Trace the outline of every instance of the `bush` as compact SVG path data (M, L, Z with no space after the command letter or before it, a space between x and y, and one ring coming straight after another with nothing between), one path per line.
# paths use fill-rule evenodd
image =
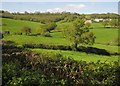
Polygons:
M52 37L49 32L45 32L43 35L46 37Z
M7 46L11 45L15 45L14 46L16 45L15 42L9 40L7 41L2 41L3 45L9 45Z
M30 27L26 26L25 26L20 30L27 35L31 34L32 33L32 29Z
M4 31L3 34L6 35L10 35L10 31Z
M15 49L11 49L12 53L9 54L8 52L3 53L3 69L2 74L3 74L2 78L3 86L11 86L15 85L18 86L34 86L32 85L41 86L47 86L49 85L54 86L59 85L66 86L75 85L94 86L100 84L98 85L113 86L119 86L120 84L119 79L120 73L119 75L120 70L120 66L118 66L118 62L114 62L110 64L103 62L103 63L99 61L95 63L92 62L88 63L84 61L79 61L79 62L72 59L71 58L65 59L62 55L58 54L37 53L29 51L20 51L14 52L16 48ZM5 51L5 49L2 50Z
M74 47L70 46L60 45L54 45L40 44L23 44L23 47L26 48L38 48L47 49L60 50L74 50ZM100 55L105 55L110 56L111 55L111 53L105 50L106 49L102 49L91 47L87 47L82 46L78 47L79 48L75 51L80 51L88 53L92 53ZM116 56L117 54L118 53L114 53ZM113 54L112 52L112 56Z
M22 32L16 32L13 34L18 35L22 35Z
M26 48L38 48L47 49L60 50L72 50L70 46L58 45L53 45L41 44L23 44L23 47Z
M78 46L78 51L82 51L88 53L92 53L100 55L108 55L109 57L110 53L104 49L100 49L92 47L86 47L80 46L79 48Z

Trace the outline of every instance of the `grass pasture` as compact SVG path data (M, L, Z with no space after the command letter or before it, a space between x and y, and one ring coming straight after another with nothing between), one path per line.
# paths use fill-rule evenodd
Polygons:
M70 42L65 39L66 38L56 37L51 37L37 36L33 36L19 35L10 35L12 36L7 36L2 40L9 40L14 41L19 45L23 45L21 44L27 43L40 44L40 43L45 44L51 44L64 45L69 45Z
M25 43L42 44L46 44L63 45L71 45L70 41L65 39L63 36L62 32L58 32L54 31L49 34L53 37L46 37L38 35L39 36L34 36L18 35L14 35L15 32L20 32L21 30L21 28L25 27L23 26L28 26L32 29L32 33L34 33L36 32L36 28L40 27L41 23L28 21L20 20L16 20L4 18L2 20L3 24L7 24L5 26L3 25L2 29L3 31L8 30L9 30L11 34L7 36L4 36L3 40L9 40L13 41L19 45L25 44ZM92 46L94 47L107 50L108 51L113 53L116 52L118 53L118 46L112 46L114 43L115 45L115 40L118 36L118 29L112 28L104 28L101 23L93 23L92 25L93 29L89 29L95 34L96 38L96 41L94 45ZM72 51L64 51L58 50L60 51L52 50L38 49L34 49L34 51L40 52L42 51L47 52L45 51L50 52L59 52L66 56L68 56L72 57L76 60L94 61L100 60L103 61L107 60L112 61L117 60L118 58L117 56L113 56L109 57L110 56L105 56L90 54L83 53ZM61 22L57 22L57 26L61 29L66 25L70 25L73 23L69 22L71 23ZM112 44L112 45L108 45L108 44Z
M93 32L96 37L96 43L107 44L109 43L114 44L115 41L118 37L118 29L92 29L91 31Z
M49 54L48 55L52 53L57 53L61 54L66 57L71 57L75 60L79 60L78 61L82 60L88 62L92 62L90 61L94 62L97 62L99 60L102 62L108 61L106 62L118 61L118 56L107 56L101 55L89 54L82 52L68 51L60 50L56 50L42 49L32 49L31 50L40 53L38 52L42 53L40 52L45 53Z
M18 20L10 19L2 18L3 27L2 28L3 31L8 30L12 33L10 34L14 34L16 32L21 32L21 29L26 26L30 27L31 28L33 33L36 32L36 28L41 27L39 26L43 24L37 22L33 22L22 20ZM4 26L4 24L5 24L5 25Z

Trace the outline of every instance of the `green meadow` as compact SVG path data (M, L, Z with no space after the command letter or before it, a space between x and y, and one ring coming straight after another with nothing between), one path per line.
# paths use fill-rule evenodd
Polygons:
M26 43L39 44L43 44L60 45L71 45L71 42L63 37L63 36L62 32L54 31L53 31L49 34L53 37L45 37L40 35L36 36L29 36L22 34L24 35L14 35L15 32L21 32L21 29L25 26L27 26L31 28L32 29L32 33L35 33L37 30L42 24L38 22L34 22L22 20L16 20L12 19L2 18L3 26L4 27L0 27L4 31L5 31L9 30L11 34L9 35L4 36L3 40L8 40L13 41L18 45L20 46ZM118 53L118 46L115 46L115 41L118 37L118 29L114 28L104 28L102 24L100 23L92 23L92 25L91 25L93 29L89 29L95 34L96 38L96 40L94 45L91 46L94 47L101 49L104 49L110 52L111 53ZM74 57L72 58L76 60L94 61L100 60L103 61L107 60L110 61L118 60L118 57L116 56L104 56L92 54L87 54L82 52L70 51L65 51L61 50L57 51L55 50L39 49L35 49L32 51L41 52L45 51L55 52L59 52L66 56ZM73 22L69 22L59 21L61 22L57 22L57 29L61 29L66 25L71 25L72 23Z
M97 62L99 60L102 62L106 62L104 61L109 62L113 62L118 60L118 56L109 56L99 55L93 54L89 54L82 52L70 51L66 50L68 51L60 50L56 50L42 49L31 49L32 51L40 53L38 52L43 53L45 53L49 55L50 54L54 54L52 53L57 54L62 54L62 55L66 57L64 58L71 58L75 60L80 61L82 60L88 62Z

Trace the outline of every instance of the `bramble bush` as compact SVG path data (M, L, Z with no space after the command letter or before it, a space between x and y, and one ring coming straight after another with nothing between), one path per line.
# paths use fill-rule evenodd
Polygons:
M99 61L95 63L93 62L88 63L85 61L76 61L70 58L66 59L60 54L58 54L50 53L49 55L45 53L37 53L27 50L22 49L18 47L14 48L6 47L9 45L3 45L3 51L2 58L3 62L2 73L3 74L2 78L2 82L3 86L34 86L32 85L39 86L46 86L50 85L53 86L57 85L68 86L73 85L71 86L78 85L83 85L88 86L95 85L100 84L98 85L113 86L119 86L120 84L119 80L120 72L120 67L118 64L118 62L110 62L112 63L101 62ZM11 49L11 51L6 52L5 53L6 49Z

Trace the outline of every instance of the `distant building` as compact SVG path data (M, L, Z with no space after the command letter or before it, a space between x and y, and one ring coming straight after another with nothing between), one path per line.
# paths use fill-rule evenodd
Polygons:
M97 22L103 22L104 19L95 19L92 21Z
M108 22L112 20L113 19L95 19L92 21L97 22L106 22L104 21Z
M103 22L109 22L113 19L104 19Z

